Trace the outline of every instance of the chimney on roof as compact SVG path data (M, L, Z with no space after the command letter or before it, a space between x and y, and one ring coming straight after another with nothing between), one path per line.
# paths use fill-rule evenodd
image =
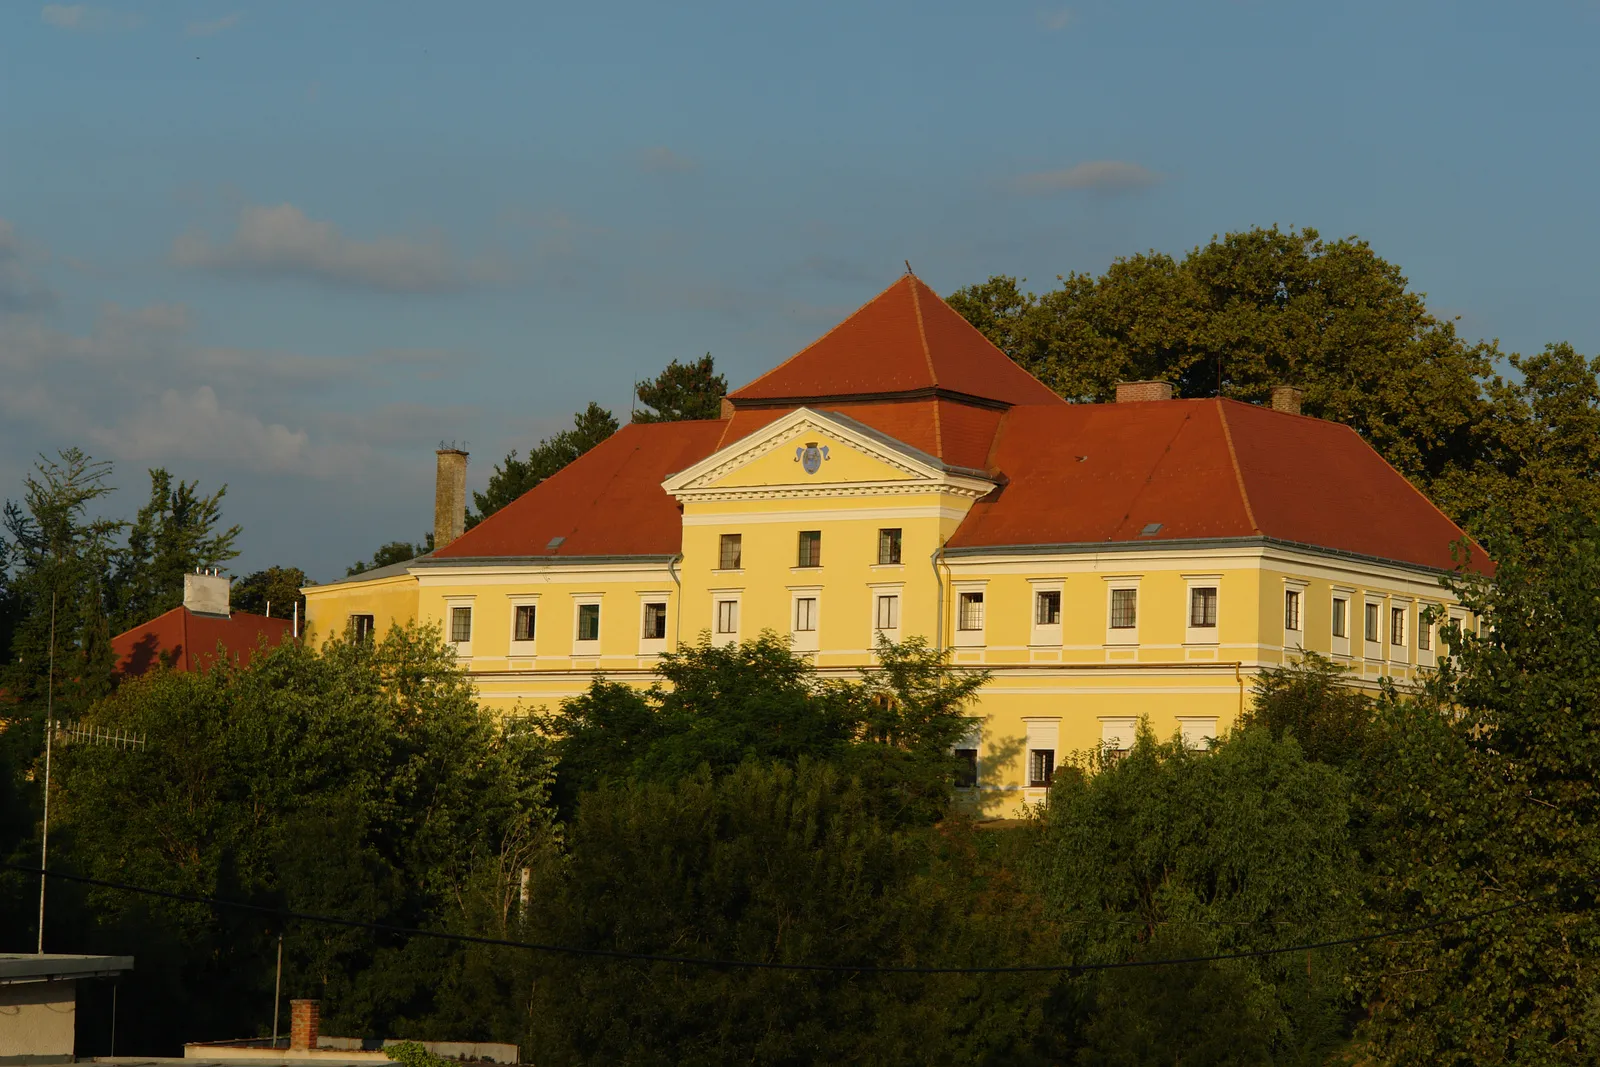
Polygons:
M193 613L225 617L230 616L230 578L213 572L205 573L198 572L184 574L184 589L183 606Z
M1164 401L1172 399L1173 391L1171 383L1163 381L1137 381L1133 382L1118 382L1116 388L1116 403L1152 401Z
M291 999L290 1039L290 1051L308 1051L318 1048L320 1024L320 1001L313 999Z
M725 396L720 400L719 419L728 419L733 417L735 410L733 402Z
M437 452L436 492L434 522L434 551L442 549L462 534L465 527L465 482L468 453L452 446L440 448Z
M1286 385L1273 386L1271 391L1270 406L1272 410L1298 415L1302 413L1303 390L1297 387Z

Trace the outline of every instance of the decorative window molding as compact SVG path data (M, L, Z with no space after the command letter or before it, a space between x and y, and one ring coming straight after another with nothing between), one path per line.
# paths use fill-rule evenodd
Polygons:
M670 593L664 592L640 592L640 629L639 656L659 655L666 650L671 624L669 613L671 604Z
M1351 631L1358 621L1355 615L1355 607L1358 603L1354 589L1336 586L1332 591L1330 599L1330 651L1337 656L1349 656L1351 645Z
M986 644L986 630L987 614L986 591L987 581L963 581L952 582L952 596L954 631L952 645L958 647L981 647Z
M1059 750L1059 717L1025 717L1024 722L1027 744L1024 785L1028 790L1042 792L1051 784L1056 766L1056 757Z
M1133 717L1101 717L1099 721L1101 726L1101 747L1111 759L1117 759L1126 755L1133 747L1136 741L1138 720Z
M1286 578L1283 583L1282 606L1283 639L1282 646L1286 651L1303 650L1305 645L1307 595L1310 583L1305 579Z
M1220 639L1221 575L1215 574L1184 575L1186 586L1185 621L1185 645L1217 646Z
M540 598L539 594L516 594L509 597L508 634L508 657L531 657L535 655L538 632L538 606Z
M572 653L573 657L597 656L601 654L604 617L602 603L604 594L573 594L573 633Z
M1139 598L1140 576L1105 576L1106 590L1106 646L1137 646L1139 642Z
M452 595L445 598L445 618L446 638L454 648L458 657L469 658L473 655L473 639L476 620L474 607L475 595Z
M1218 737L1218 717L1179 716L1178 719L1182 741L1185 747L1192 750L1207 751Z
M816 652L820 647L820 623L821 587L790 587L791 601L790 613L791 647L798 652Z
M1030 579L1030 646L1058 648L1062 645L1064 593L1064 580L1060 578Z
M742 590L712 590L711 595L711 640L714 645L723 646L737 644L740 638L740 629L742 621Z
M869 632L871 636L870 647L876 648L880 634L892 643L898 643L901 639L904 605L904 582L890 583L869 583Z

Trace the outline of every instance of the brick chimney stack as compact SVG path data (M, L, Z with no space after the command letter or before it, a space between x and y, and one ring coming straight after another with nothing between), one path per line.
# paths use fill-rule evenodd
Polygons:
M1285 385L1280 385L1272 388L1271 393L1270 406L1273 410L1298 415L1302 413L1303 391L1297 387Z
M1116 403L1123 403L1147 401L1164 401L1172 399L1173 389L1171 383L1163 381L1136 381L1134 382L1118 382L1116 388Z
M466 451L451 447L438 449L434 525L434 551L444 548L464 532L465 522L465 483L468 455Z
M320 1023L320 1001L313 999L292 999L290 1003L291 1010L290 1031L290 1049L296 1051L315 1050L318 1046Z

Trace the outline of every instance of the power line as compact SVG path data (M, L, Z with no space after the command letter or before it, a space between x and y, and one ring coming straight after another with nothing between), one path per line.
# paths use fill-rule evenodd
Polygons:
M529 942L413 928L292 911L212 897L161 890L2 862L0 868L154 897L255 912L276 917L386 933L582 957L678 964L711 968L871 974L926 974L1075 973L1239 960L1347 946L1404 936L1464 923L1542 903L1558 894L1554 892L1490 909L1376 933L1290 946L1188 957L1099 963L1022 964L973 967L804 963L688 957Z

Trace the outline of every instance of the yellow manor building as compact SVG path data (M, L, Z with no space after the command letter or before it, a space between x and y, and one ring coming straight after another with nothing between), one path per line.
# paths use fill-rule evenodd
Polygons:
M720 420L631 425L464 534L466 454L440 451L434 552L414 560L306 590L308 627L319 639L418 618L439 623L490 707L553 706L585 689L595 674L649 685L658 655L701 638L728 643L776 630L824 673L850 676L873 662L876 639L924 635L963 665L990 671L963 755L973 800L995 814L1041 799L1056 764L1074 750L1129 747L1139 718L1196 746L1226 730L1245 705L1253 675L1309 649L1331 656L1363 680L1414 681L1439 655L1437 629L1423 614L1432 604L1455 610L1440 578L1456 567L1451 548L1466 536L1348 427L1300 415L1298 390L1278 388L1269 408L1222 399L1174 400L1166 383L1125 383L1112 404L1067 404L1021 369L909 273L815 343L725 399ZM1492 566L1473 545L1469 565Z

